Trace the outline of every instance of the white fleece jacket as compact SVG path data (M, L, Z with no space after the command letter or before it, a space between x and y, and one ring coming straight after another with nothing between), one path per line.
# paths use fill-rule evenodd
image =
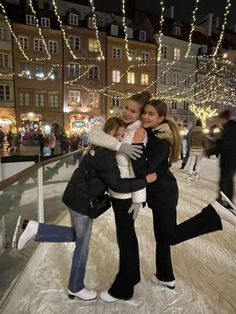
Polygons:
M118 151L122 143L112 136L106 133L102 130L103 126L94 126L89 133L89 142L92 144L110 149L114 151ZM133 178L135 177L130 158L124 153L117 152L116 157L118 166L120 170L121 178ZM146 188L135 192L129 193L118 193L111 190L110 191L111 196L115 198L121 199L125 199L132 198L133 203L141 203L146 201ZM122 142L132 144L133 139L135 132L137 128L141 127L141 122L138 120L131 124L126 128L126 132Z

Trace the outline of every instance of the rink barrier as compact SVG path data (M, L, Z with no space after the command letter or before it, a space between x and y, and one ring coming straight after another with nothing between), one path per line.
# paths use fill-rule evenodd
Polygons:
M16 221L19 217L36 220L40 222L53 223L57 221L58 217L66 213L67 209L61 200L62 195L66 185L75 169L84 155L85 150L84 148L69 153L41 161L31 166L0 182L0 218L1 222L0 227L0 313L3 306L11 292L38 246L38 243L32 241L25 250L19 251L11 247L11 241L14 233Z

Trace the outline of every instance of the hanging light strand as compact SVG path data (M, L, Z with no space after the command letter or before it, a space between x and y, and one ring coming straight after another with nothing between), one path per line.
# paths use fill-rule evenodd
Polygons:
M185 55L185 57L186 59L189 55L192 43L192 37L195 27L196 18L196 14L198 10L198 8L199 0L196 0L195 7L192 13L193 19L192 23L191 24L191 28L189 36L189 41L187 51Z
M164 4L164 0L160 0L161 11L160 24L160 28L158 34L158 46L157 61L160 61L162 48L162 43L163 31L162 31L164 20L164 9L165 11Z

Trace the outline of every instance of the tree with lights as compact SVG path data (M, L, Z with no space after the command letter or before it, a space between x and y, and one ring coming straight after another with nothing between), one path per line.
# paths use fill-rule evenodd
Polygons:
M195 116L201 120L203 128L207 127L206 126L206 120L211 117L216 116L218 112L217 109L212 109L211 106L212 105L206 106L201 107L194 104L193 104L191 105L190 105L189 109L193 112Z

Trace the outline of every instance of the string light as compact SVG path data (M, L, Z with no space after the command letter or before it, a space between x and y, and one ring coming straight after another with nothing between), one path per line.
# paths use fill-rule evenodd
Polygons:
M6 14L6 12L5 8L1 2L0 1L0 6L4 15L5 20L12 35L20 51L26 60L31 61L29 62L38 61L44 61L49 59L47 58L36 58L34 59L27 56L24 50L21 46L20 42L18 41L17 37L14 32L8 18Z
M192 36L194 31L196 19L196 14L198 10L198 6L199 0L196 0L195 7L193 11L192 17L193 15L193 20L191 26L191 28L189 36L189 41L187 51L185 55L185 57L186 59L189 55L192 43Z
M32 12L34 15L35 23L36 21L36 26L38 29L39 34L43 42L43 43L45 50L46 53L48 57L47 60L50 60L51 58L51 56L48 50L47 45L44 38L42 34L42 31L40 27L39 26L39 22L36 16L36 12L33 7L32 0L29 0L30 7Z
M93 26L95 29L95 33L97 42L101 60L105 60L104 54L103 54L100 41L99 38L98 32L98 28L96 22L95 6L93 4L93 0L89 0L93 16Z
M162 44L162 40L163 34L162 29L164 21L164 9L165 11L164 4L164 0L160 0L161 11L160 24L160 28L158 34L158 43L159 47L158 45L157 61L160 61L161 56Z

